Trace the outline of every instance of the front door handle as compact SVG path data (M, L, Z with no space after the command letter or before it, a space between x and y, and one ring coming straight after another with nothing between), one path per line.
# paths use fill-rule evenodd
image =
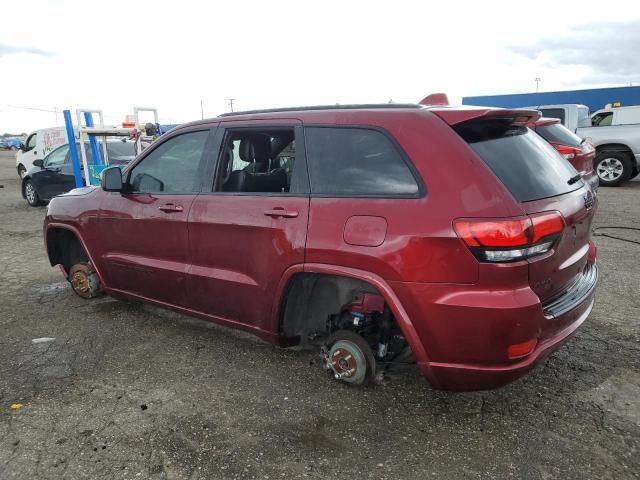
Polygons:
M162 211L167 213L182 212L184 208L180 205L176 205L171 203L167 203L157 208Z
M282 217L283 218L296 218L300 214L296 211L286 210L280 207L275 208L270 210L265 210L264 215L274 218Z

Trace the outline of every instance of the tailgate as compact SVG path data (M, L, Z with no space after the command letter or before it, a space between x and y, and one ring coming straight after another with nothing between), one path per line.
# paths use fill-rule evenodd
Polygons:
M529 259L529 283L533 290L543 302L561 294L583 271L586 265L591 235L591 226L595 210L595 200L589 187L586 186L580 189L560 196L528 202L520 203L527 214L531 214L548 211L559 211L563 216L566 223L562 233L552 251L545 255Z
M454 130L463 138L518 202L524 213L530 216L547 212L559 212L564 220L564 225L552 246L542 250L540 254L526 257L529 264L529 283L542 302L553 299L577 281L585 266L589 249L590 230L595 208L595 201L591 188L581 180L575 169L546 141L523 125L520 119L523 111L504 111L500 113L491 111L479 116L474 116L453 125Z

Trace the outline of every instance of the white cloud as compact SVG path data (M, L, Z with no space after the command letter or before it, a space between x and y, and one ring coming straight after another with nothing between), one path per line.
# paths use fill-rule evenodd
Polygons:
M239 0L231 2L135 2L115 0L109 3L31 0L20 4L30 21L5 23L0 31L0 44L24 46L56 54L51 56L17 54L0 56L0 131L28 130L54 124L55 114L5 107L11 105L48 109L103 108L109 121L118 122L137 105L157 105L163 122L182 122L200 118L200 98L207 116L214 116L227 110L226 98L235 98L238 109L317 104L372 102L414 102L435 91L445 91L454 102L466 95L533 90L535 77L541 76L543 89L579 87L580 66L550 66L542 60L513 53L513 45L528 45L592 21L612 21L619 10L595 1L552 2L536 1L534 9L522 4L494 2L324 1L320 2Z

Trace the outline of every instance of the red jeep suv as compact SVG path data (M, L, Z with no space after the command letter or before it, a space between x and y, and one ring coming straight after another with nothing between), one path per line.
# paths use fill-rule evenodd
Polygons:
M164 135L123 170L115 167L104 170L101 186L77 189L51 200L43 228L50 264L59 265L77 294L88 299L100 293L143 301L251 332L279 346L315 345L321 353L325 369L335 378L351 384L364 384L393 362L415 362L435 389L470 390L499 387L523 375L562 343L583 323L592 309L597 278L596 249L589 236L596 203L591 189L553 147L527 127L538 111L393 105L315 107L236 113L181 126Z

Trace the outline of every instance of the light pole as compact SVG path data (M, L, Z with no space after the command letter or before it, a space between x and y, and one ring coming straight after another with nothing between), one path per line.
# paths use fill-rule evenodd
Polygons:
M540 77L536 77L535 79L536 85L536 93L540 92L539 91L539 83L541 82L541 78Z
M233 105L235 100L236 99L232 98L227 99L227 100L229 104L230 111L233 112Z

